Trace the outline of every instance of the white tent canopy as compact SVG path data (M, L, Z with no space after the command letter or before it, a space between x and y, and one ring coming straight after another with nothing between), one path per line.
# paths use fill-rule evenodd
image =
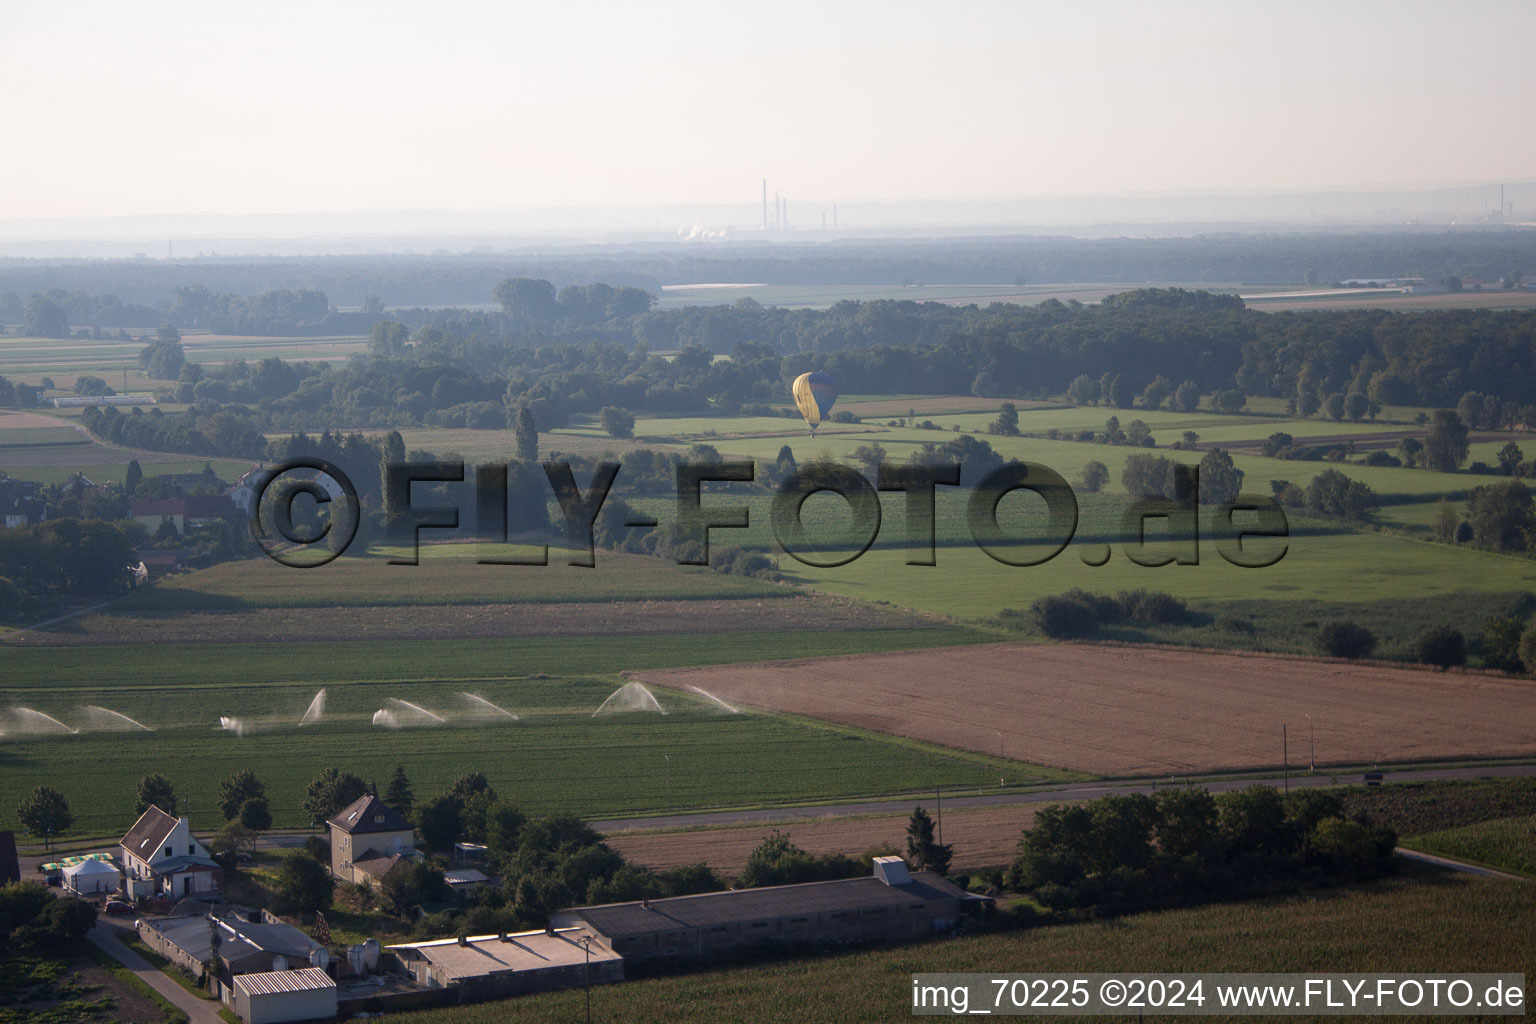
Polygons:
M120 875L118 869L111 864L100 860L86 860L81 863L68 866L63 869L66 885L74 892L84 894L104 894L114 892L120 887Z

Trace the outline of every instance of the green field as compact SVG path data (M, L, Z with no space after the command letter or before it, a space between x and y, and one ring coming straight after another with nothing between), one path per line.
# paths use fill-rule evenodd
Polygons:
M1536 876L1536 814L1493 820L1414 837L1403 842L1409 848L1466 860L1530 876Z
M1407 877L1356 889L1328 890L1295 897L1145 914L1109 921L1015 931L852 953L836 953L627 982L591 991L594 1019L621 1024L666 1021L678 1024L882 1023L911 1017L912 974L919 972L1242 972L1513 972L1526 974L1528 996L1536 969L1536 930L1528 926L1536 911L1536 886L1414 871ZM508 1019L553 1024L582 1019L584 992L576 989L500 1002L391 1016L409 1024L487 1024Z
M1083 557L1102 558L1103 545L1071 546L1046 564L1028 567L1004 566L973 546L940 549L935 567L906 566L903 551L875 549L844 567L820 569L781 562L792 578L835 593L971 619L993 616L1002 608L1025 608L1037 597L1079 587L1101 593L1140 588L1167 592L1183 598L1216 601L1255 599L1349 602L1368 601L1400 594L1419 596L1456 593L1474 587L1493 591L1536 590L1536 561L1443 546L1373 532L1291 537L1285 557L1266 568L1239 568L1228 563L1207 546L1202 551L1200 564L1149 568L1131 562L1118 545L1108 564L1095 568L1084 564Z
M662 694L667 713L592 715L616 689L622 669L726 663L792 653L808 656L974 641L975 635L959 630L872 630L777 634L357 642L98 645L1 649L0 719L7 734L0 743L0 806L7 819L22 795L41 783L59 786L76 810L77 832L109 832L130 824L133 785L144 773L164 771L196 814L211 818L217 780L239 767L252 766L266 779L278 824L301 825L305 782L332 763L380 781L400 762L407 765L419 793L433 794L467 771L485 770L495 786L530 809L610 816L665 808L665 757L671 756L671 805L676 808L800 801L947 787L979 787L996 776L996 761L762 714L731 714L704 696ZM394 730L372 725L373 712L387 708L420 725ZM154 730L148 733L82 710L89 704L127 715ZM311 700L323 685L326 711L319 723L298 727ZM521 717L515 722L460 696L471 692ZM392 700L412 702L446 719L439 724L408 713ZM81 732L71 735L16 708L42 712ZM242 719L245 735L219 729L221 716Z
M38 384L43 376L52 377L61 394L68 392L77 376L99 376L121 392L126 378L127 390L139 390L156 383L142 372L137 356L144 346L136 341L73 339L50 339L0 336L0 375ZM254 361L275 356L287 360L338 360L366 349L367 339L362 336L299 338L258 338L210 335L206 332L188 331L181 336L189 362L216 364L239 359ZM153 330L133 329L130 335L153 334Z
M418 565L393 565L384 556L404 556L405 550L384 548L370 558L348 555L314 571L296 570L266 558L227 562L199 572L177 577L119 602L112 613L130 616L138 612L233 610L254 608L422 606L663 600L776 599L796 596L792 589L744 577L724 575L708 568L680 566L641 556L604 552L593 569L570 566L559 548L552 548L546 566L480 565L476 559L501 553L496 545L422 545Z

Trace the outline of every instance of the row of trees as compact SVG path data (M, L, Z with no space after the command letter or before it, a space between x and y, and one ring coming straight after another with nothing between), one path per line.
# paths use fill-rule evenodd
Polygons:
M1396 838L1392 831L1345 819L1338 795L1310 788L1283 795L1272 787L1258 786L1214 796L1204 789L1163 789L1152 795L1108 796L1088 803L1042 807L1021 840L1019 854L1008 874L1009 886L1032 894L1039 903L1056 912L1108 915L1279 891L1308 883L1369 878L1389 870Z

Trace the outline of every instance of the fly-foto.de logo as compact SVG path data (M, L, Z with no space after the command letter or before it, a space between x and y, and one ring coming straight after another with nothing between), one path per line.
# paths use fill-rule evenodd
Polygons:
M829 462L800 467L773 491L768 518L774 541L785 554L808 567L836 568L861 558L881 537L884 501L900 502L905 526L897 542L911 566L936 566L939 489L962 487L963 465L881 464L873 481L852 468ZM1225 562L1244 569L1275 565L1288 552L1289 522L1282 508L1269 496L1241 494L1232 500L1202 504L1197 466L1175 466L1172 495L1131 499L1118 517L1122 550L1131 562L1143 566L1199 565L1202 533ZM355 486L341 468L325 458L301 457L273 466L257 481L249 508L252 535L270 558L292 567L315 568L336 559L355 541L364 510ZM1060 473L1034 462L1010 462L987 473L965 493L964 528L968 540L1001 565L1024 567L1045 564L1060 555L1079 533L1080 511L1076 494ZM413 485L473 484L474 536L484 544L507 546L507 554L482 557L481 564L548 565L548 545L509 542L509 485L507 464L478 465L469 479L463 461L389 463L383 475L386 538L397 551L389 564L417 565L421 540L432 531L459 531L466 516L459 504L414 504ZM706 493L705 486L756 483L756 465L752 461L678 461L672 523L678 564L708 566L712 531L751 529L751 508L732 493ZM599 462L584 490L568 461L541 462L540 502L553 498L563 525L570 566L596 566L595 526L622 473L622 462ZM811 528L803 515L807 500L822 492L836 495L847 507L836 528ZM1106 564L1114 553L1109 542L1079 543L1081 562L1094 567ZM1000 514L1004 498L1022 492L1036 496L1022 516ZM620 525L627 531L661 528L659 518L632 511ZM305 496L325 512L302 521L295 514ZM1011 533L1004 519L1029 529Z

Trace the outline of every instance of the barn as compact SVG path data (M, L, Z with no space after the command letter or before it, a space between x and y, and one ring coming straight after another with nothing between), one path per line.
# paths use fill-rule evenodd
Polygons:
M237 1015L248 1024L283 1024L287 1022L336 1019L338 1009L337 987L335 981L323 970L316 968L239 975L234 980L234 1008Z
M930 870L910 873L899 857L876 857L871 875L830 881L756 888L558 910L550 918L557 927L585 926L628 961L660 959L701 959L735 948L774 945L787 946L916 939L953 927L975 898Z

